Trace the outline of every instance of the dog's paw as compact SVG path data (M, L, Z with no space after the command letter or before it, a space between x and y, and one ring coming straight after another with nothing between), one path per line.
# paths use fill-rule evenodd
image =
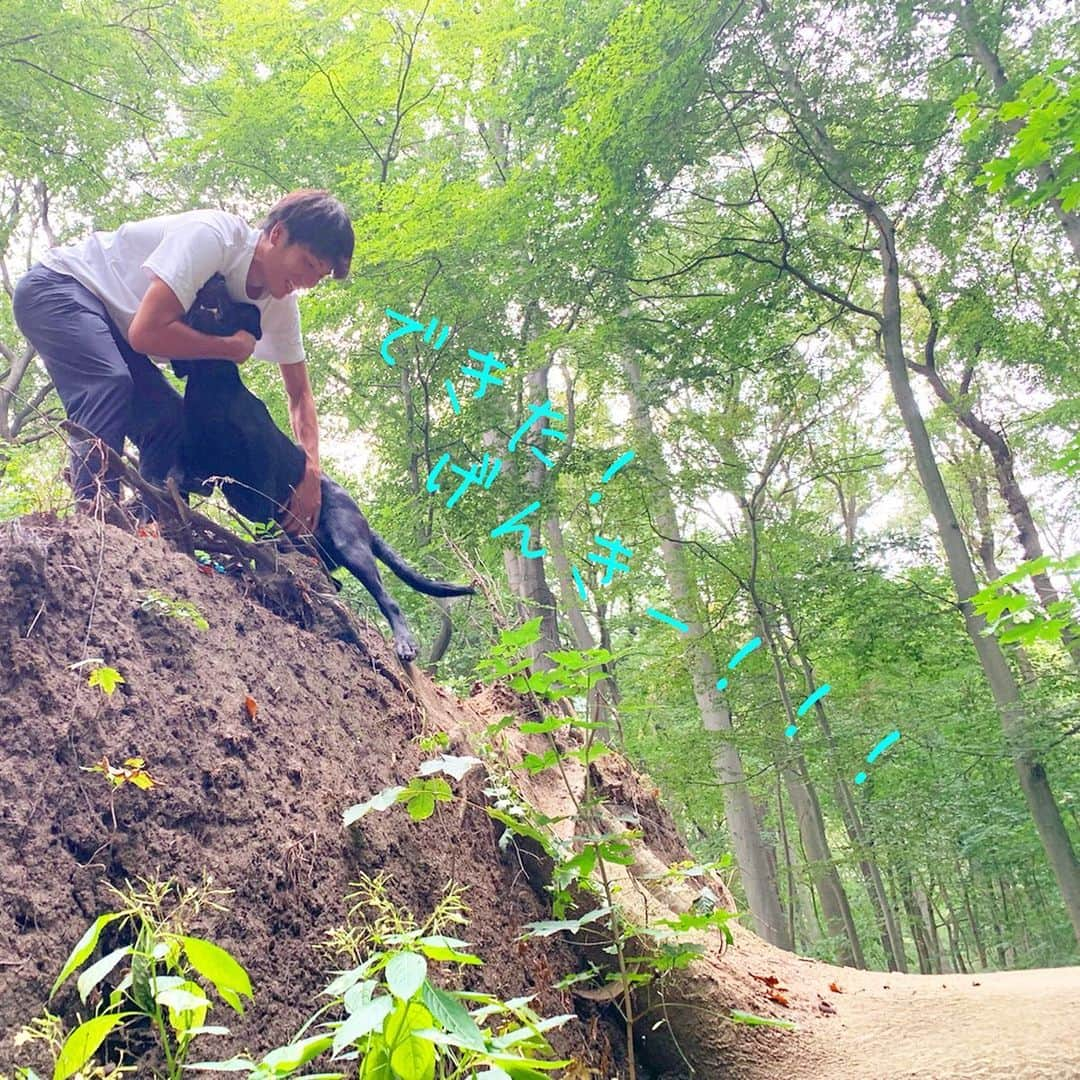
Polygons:
M419 646L412 634L407 631L394 636L395 650L400 659L404 662L411 662L416 658L419 652Z

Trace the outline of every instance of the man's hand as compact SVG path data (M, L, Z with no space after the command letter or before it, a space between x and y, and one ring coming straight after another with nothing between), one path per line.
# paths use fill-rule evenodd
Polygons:
M283 528L291 535L299 535L303 533L313 533L318 522L321 504L321 474L319 469L312 465L309 457L306 464L304 476L295 488L282 522Z
M241 330L223 339L223 348L227 346L230 355L221 358L227 359L238 364L242 363L253 354L256 343L255 337L247 331Z

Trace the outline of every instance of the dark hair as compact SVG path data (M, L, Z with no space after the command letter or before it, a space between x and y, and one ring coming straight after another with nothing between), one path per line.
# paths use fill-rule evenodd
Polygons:
M269 212L261 225L262 231L267 234L275 224L281 223L287 230L289 243L299 243L309 248L317 256L331 263L334 277L340 280L347 275L354 248L354 231L348 214L342 203L325 190L301 189L284 196Z

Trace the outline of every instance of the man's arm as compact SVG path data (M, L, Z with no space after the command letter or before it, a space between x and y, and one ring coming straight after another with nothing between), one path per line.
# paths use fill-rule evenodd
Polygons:
M129 344L136 352L173 359L208 358L242 362L250 356L255 344L255 338L243 330L228 336L208 335L195 330L180 321L185 313L181 302L169 286L161 279L154 276L132 320L128 333Z
M279 365L287 394L291 425L297 440L307 455L307 462L304 476L296 487L288 508L291 519L288 515L284 524L288 532L313 532L319 517L321 498L317 416L305 362Z

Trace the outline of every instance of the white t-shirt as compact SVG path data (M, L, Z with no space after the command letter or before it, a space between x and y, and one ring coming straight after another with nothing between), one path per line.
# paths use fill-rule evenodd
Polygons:
M239 217L220 210L197 210L124 224L114 232L97 232L72 246L49 249L40 262L58 272L73 277L98 297L126 339L132 319L154 275L165 281L187 311L191 306L198 290L215 272L224 275L232 299L254 304L260 309L262 334L252 354L258 359L290 364L305 361L297 299L293 294L277 300L267 291L256 301L246 295L246 279L260 232Z

